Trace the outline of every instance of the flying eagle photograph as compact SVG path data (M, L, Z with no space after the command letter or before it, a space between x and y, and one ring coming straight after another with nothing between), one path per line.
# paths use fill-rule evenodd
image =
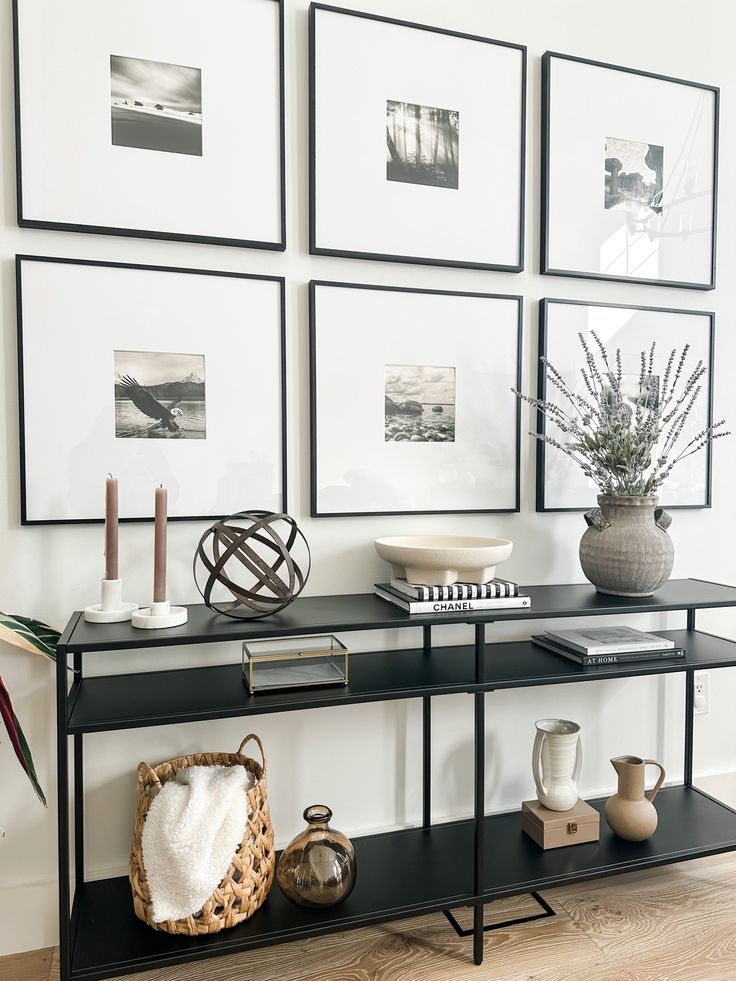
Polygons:
M204 356L198 355L158 352L114 351L115 390L115 438L206 439L206 413Z

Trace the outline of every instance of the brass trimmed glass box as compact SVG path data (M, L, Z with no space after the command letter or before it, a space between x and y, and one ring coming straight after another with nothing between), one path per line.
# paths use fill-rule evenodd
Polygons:
M334 635L316 635L312 636L245 641L242 645L243 674L246 685L252 694L262 691L300 687L335 685L348 685L348 650Z

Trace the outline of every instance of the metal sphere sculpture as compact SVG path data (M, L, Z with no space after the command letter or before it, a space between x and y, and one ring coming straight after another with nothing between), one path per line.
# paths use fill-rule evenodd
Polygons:
M244 620L257 619L279 612L289 605L304 588L311 568L311 557L308 544L293 518L286 514L256 510L237 513L214 523L201 537L194 558L194 578L205 604L212 610L232 618ZM306 557L306 569L304 573L292 554L294 546L300 546Z

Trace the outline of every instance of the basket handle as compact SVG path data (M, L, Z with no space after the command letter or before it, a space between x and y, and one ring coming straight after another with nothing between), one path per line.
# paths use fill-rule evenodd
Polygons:
M137 766L137 774L139 782L142 787L147 785L147 791L150 796L155 796L161 790L162 786L160 781L156 773L151 766L144 761Z
M244 738L241 743L237 752L237 755L242 755L244 748L249 741L254 740L257 744L261 753L263 770L266 771L266 755L262 741L258 735L254 733L251 733Z

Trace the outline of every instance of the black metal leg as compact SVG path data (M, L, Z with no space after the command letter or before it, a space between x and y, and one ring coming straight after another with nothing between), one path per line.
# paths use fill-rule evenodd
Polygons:
M474 696L475 706L474 734L475 738L475 755L474 794L475 812L474 845L474 895L482 895L483 887L484 844L485 752L485 692L476 692ZM474 907L473 930L473 957L476 965L482 964L484 939L483 924L484 906L480 903ZM484 675L485 631L483 623L475 626L475 667L476 683L482 683Z
M423 696L423 703L423 813L422 824L425 829L431 827L431 696ZM431 637L431 626L426 624L423 628L423 647L425 654L430 655L432 646Z
M71 973L70 880L69 869L69 811L67 709L67 656L65 647L57 647L56 679L57 725L57 782L58 804L58 859L59 881L59 971L60 981L69 981Z
M696 609L687 609L687 630L691 631L695 630L696 616Z
M75 872L75 887L79 888L85 879L84 864L84 787L83 764L83 737L80 733L73 737L74 781L74 850Z
M684 761L684 786L692 786L693 776L694 730L694 705L695 683L695 669L688 669L685 673L685 738Z

